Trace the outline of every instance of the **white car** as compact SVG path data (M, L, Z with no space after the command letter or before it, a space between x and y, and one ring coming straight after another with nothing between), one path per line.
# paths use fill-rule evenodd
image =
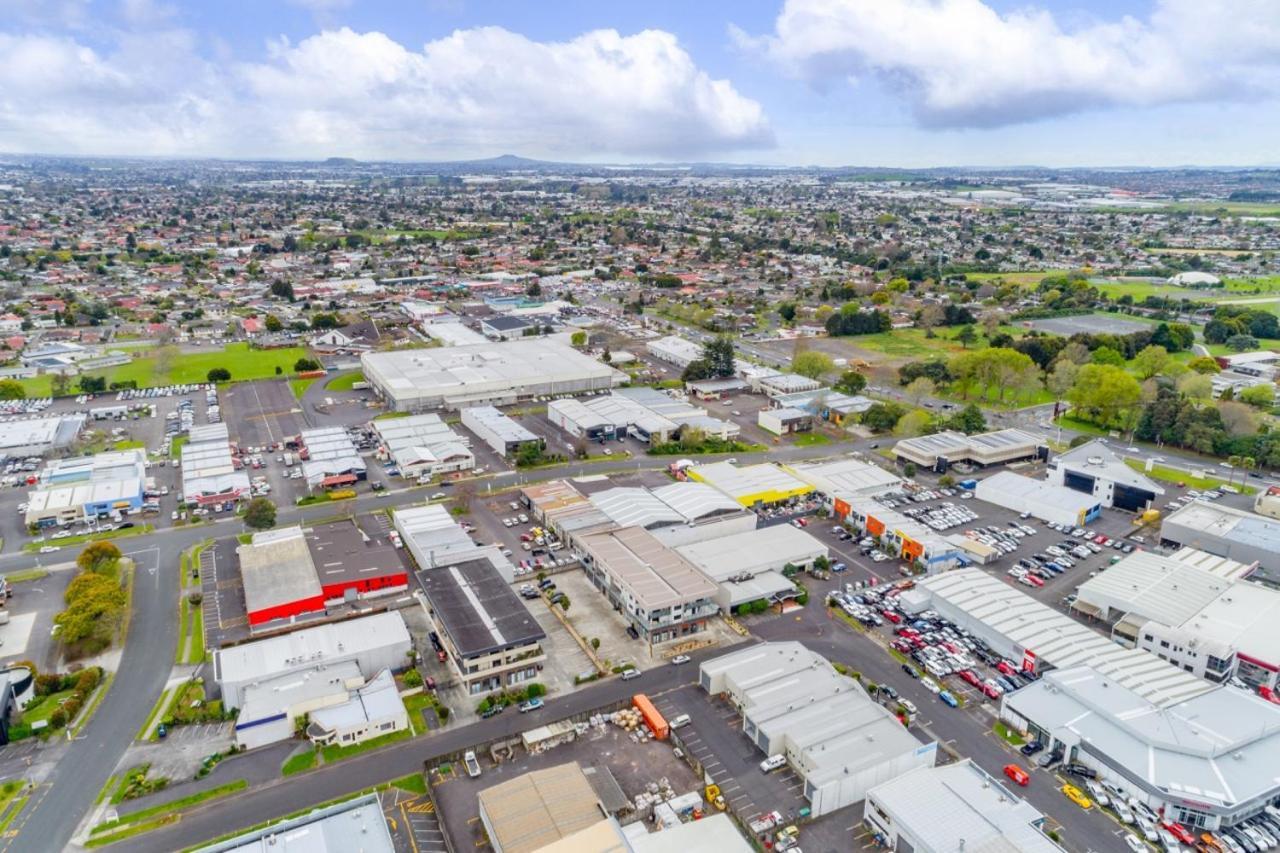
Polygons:
M1124 836L1124 841L1128 848L1135 853L1142 853L1148 849L1146 843L1130 832Z
M43 546L39 549L39 553L44 554L56 552L61 551L60 547L56 546Z
M776 754L767 758L760 763L760 767L763 772L768 773L781 768L786 765L786 759L784 755L780 754Z

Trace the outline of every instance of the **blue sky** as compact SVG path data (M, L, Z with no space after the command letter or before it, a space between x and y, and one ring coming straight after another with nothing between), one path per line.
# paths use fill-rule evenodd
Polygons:
M744 0L740 2L523 2L458 0L0 0L0 150L35 153L299 158L333 156L417 160L468 158L502 154L585 161L712 160L806 165L1248 165L1280 162L1280 4L1271 0L1137 0L1019 3L1002 0Z

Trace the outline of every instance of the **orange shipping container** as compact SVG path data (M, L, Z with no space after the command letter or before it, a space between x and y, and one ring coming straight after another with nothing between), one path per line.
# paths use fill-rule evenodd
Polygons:
M635 694L633 698L633 705L641 714L646 723L657 739L664 740L669 736L669 726L666 720L647 697L643 694Z

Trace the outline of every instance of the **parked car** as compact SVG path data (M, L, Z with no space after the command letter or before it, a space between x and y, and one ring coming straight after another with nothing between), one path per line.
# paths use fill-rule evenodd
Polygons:
M520 713L526 713L538 710L545 706L544 705L543 699L535 697L520 704L518 707Z
M671 659L671 665L681 665L690 662L691 658L687 655L681 655L676 656Z
M1082 809L1087 810L1092 808L1093 802L1079 789L1072 785L1062 785L1061 791L1066 797Z
M786 765L786 759L784 755L780 754L776 754L767 758L760 763L760 767L763 772L768 773L781 768Z

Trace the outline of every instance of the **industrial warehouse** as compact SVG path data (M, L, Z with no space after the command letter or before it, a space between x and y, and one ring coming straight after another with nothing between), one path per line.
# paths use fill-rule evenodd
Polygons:
M871 699L856 680L837 673L827 660L795 641L761 644L706 661L700 666L699 679L702 689L713 696L723 694L742 716L742 732L767 756L782 755L803 781L803 793L815 817L843 808L863 799L871 788L917 768L934 766L937 756L937 742L921 744L888 709Z
M25 518L25 524L43 527L128 513L141 509L146 487L146 455L144 450L135 449L50 461L40 473L37 484L29 495Z
M608 390L625 382L625 375L555 339L530 338L505 342L392 352L369 352L361 355L363 372L371 387L393 410L418 412L434 409L458 409L476 405L507 405L538 396L561 396Z
M1280 521L1243 510L1196 499L1165 518L1160 529L1160 540L1168 545L1193 548L1244 563L1255 563L1272 572L1280 572Z
M900 440L892 449L899 462L910 462L936 473L945 473L953 465L983 467L1039 458L1048 459L1048 448L1043 437L1021 430L1012 428L972 435L951 431Z

